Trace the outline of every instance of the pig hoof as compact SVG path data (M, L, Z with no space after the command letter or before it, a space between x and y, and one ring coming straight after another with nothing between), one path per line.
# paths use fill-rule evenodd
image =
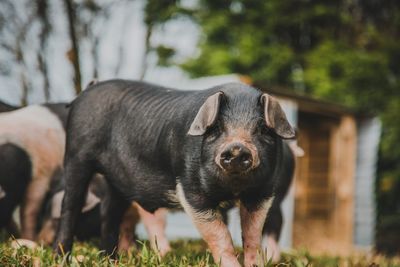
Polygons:
M171 249L169 246L164 248L159 248L159 253L161 257L164 257L167 253L171 251Z
M280 261L280 249L278 244L274 237L266 236L263 239L263 247L266 252L266 256L268 261L271 260L275 263Z

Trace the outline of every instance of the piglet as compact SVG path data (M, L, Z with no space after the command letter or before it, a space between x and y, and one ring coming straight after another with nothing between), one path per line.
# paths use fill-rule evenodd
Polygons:
M274 191L279 179L279 172L284 168L283 139L295 138L295 133L277 100L253 87L237 83L224 84L207 90L193 91L180 91L140 82L123 80L111 80L94 84L72 102L67 132L67 143L65 157L65 190L59 230L55 244L58 250L71 251L74 230L90 179L97 172L103 174L110 185L112 197L107 208L103 209L102 243L106 251L111 255L117 246L119 225L125 210L134 201L150 213L161 207L171 208L182 206L193 222L210 248L215 262L225 266L240 266L232 244L230 233L218 210L219 205L227 201L239 201L243 241L245 266L262 265L264 260L260 256L262 230L269 209L273 203Z

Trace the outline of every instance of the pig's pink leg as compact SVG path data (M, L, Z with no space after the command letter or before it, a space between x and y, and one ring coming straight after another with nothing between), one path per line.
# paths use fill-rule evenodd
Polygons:
M166 220L167 210L162 208L157 210L153 213L148 212L144 210L141 206L135 203L135 207L136 206L141 219L147 231L151 246L155 251L159 251L160 255L163 256L171 250L169 242L165 234Z
M222 220L221 216L214 216L210 217L210 215L205 213L200 215L200 213L194 216L191 216L197 228L208 245L212 253L214 260L217 264L220 263L224 267L236 266L240 266L236 256L234 250L231 237L229 231L227 227Z
M279 261L280 259L280 248L275 236L271 235L264 235L263 238L262 242L263 244L263 250L266 251L267 260L271 260L270 259L275 263Z
M43 178L37 178L33 177L32 180L33 180L28 186L26 192L24 201L20 211L21 219L21 237L25 239L35 240L36 232L37 218L43 203L46 194L48 190L49 183L49 179Z
M258 266L264 266L264 258L263 252L261 247L262 231L265 221L267 213L272 204L273 198L269 198L271 199L266 200L255 209L248 210L242 203L240 207L240 212L242 232L244 255L244 263L245 267Z
M118 246L118 251L120 252L124 251L128 251L131 246L134 246L134 235L137 223L139 222L139 216L136 205L131 205L125 212L120 227L120 234Z
M212 210L199 212L193 209L191 205L187 201L180 185L178 183L177 192L179 200L186 213L190 216L192 220L209 247L213 256L215 262L223 267L240 267L240 265L235 254L231 236L227 227L223 221L221 215Z
M53 242L54 241L56 228L54 224L53 220L56 220L50 218L45 221L40 232L39 232L37 240L40 242L38 243L42 243L46 245L51 245Z

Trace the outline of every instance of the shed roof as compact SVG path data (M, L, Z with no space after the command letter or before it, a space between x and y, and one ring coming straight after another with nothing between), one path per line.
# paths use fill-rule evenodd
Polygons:
M256 84L253 85L263 91L275 96L288 99L295 100L298 105L300 111L315 113L328 116L333 116L335 117L345 115L358 115L354 110L350 108L343 105L320 99L313 97L308 96L304 94L297 93L284 87L276 86L264 86Z

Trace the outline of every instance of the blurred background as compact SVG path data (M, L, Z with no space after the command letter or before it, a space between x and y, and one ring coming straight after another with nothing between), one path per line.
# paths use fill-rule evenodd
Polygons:
M113 78L139 79L184 89L194 84L205 87L221 81L238 80L255 85L293 102L296 106L296 120L300 129L300 143L306 153L299 166L312 166L312 151L325 150L327 143L332 152L335 145L347 146L335 139L335 134L345 132L344 140L358 139L349 142L358 148L336 152L335 157L344 161L351 152L358 162L352 167L332 163L332 156L319 154L315 157L326 157L330 164L327 168L318 171L329 173L340 167L350 178L344 182L340 180L341 172L316 178L300 169L296 175L300 177L310 176L306 183L302 177L294 194L297 218L313 216L331 221L334 215L322 212L340 208L341 195L351 199L348 213L351 225L346 233L353 244L368 231L367 243L388 254L400 252L400 2L396 0L216 0L148 1L142 0L0 0L0 99L13 104L23 105L51 101L70 101L94 78L101 80ZM361 156L366 153L378 154L377 160L370 160L369 185L367 199L372 200L367 208L356 204L364 200L358 196L364 193L358 182ZM313 182L318 193L323 186L335 185L325 192L329 197L324 200L318 199L317 193L305 192ZM325 207L309 207L312 201L326 201ZM359 149L372 143L380 144L375 150ZM326 138L313 147L309 143L325 134ZM336 231L340 232L341 220L335 221ZM363 119L368 117L372 123L366 128ZM360 226L364 220L369 222L366 230ZM317 179L334 179L324 183ZM366 137L362 133L376 135ZM342 183L349 186L334 186ZM325 127L327 120L332 124Z

